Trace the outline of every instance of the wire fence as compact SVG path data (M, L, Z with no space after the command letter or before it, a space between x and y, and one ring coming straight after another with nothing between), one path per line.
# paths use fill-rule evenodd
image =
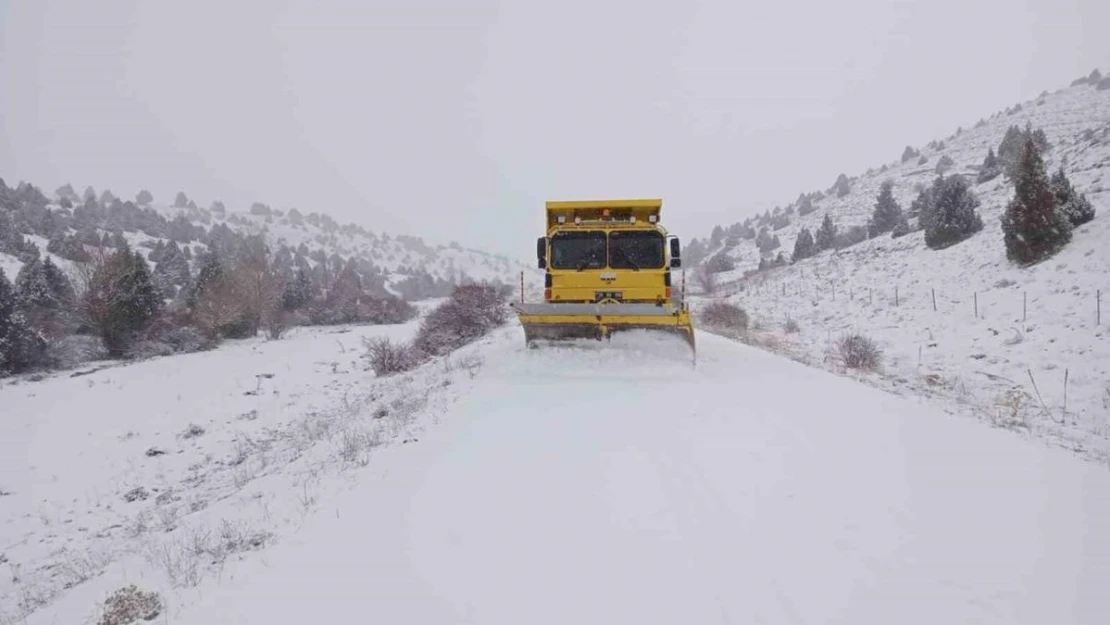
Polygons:
M968 317L982 320L1002 317L1023 322L1034 320L1039 312L1048 307L1044 305L1047 298L1066 297L1070 300L1066 308L1090 319L1095 326L1101 326L1103 319L1103 292L1109 290L1100 288L1051 293L1038 292L1031 296L1029 291L1013 289L1010 285L987 290L960 289L912 286L841 286L834 280L797 280L749 281L742 280L720 285L712 296L751 295L759 297L792 299L807 297L814 300L847 301L870 307L908 307L946 314L965 313Z

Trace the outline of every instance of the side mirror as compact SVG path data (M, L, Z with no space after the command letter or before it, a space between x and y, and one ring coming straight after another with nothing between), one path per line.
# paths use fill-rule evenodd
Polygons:
M537 239L537 250L538 268L546 268L547 263L546 260L546 237L541 237Z
M681 256L680 243L678 237L670 238L670 254L671 258L670 265L673 268L681 268Z

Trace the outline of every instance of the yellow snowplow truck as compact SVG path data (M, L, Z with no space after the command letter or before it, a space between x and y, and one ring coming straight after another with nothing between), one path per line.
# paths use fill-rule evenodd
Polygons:
M635 329L679 334L696 354L693 325L688 307L676 286L671 270L681 268L680 245L678 238L668 234L660 223L662 199L627 199L588 201L550 201L546 203L546 235L537 240L537 265L545 271L544 301L540 303L512 303L523 327L527 345L534 348L538 342L583 339L609 339L614 332Z

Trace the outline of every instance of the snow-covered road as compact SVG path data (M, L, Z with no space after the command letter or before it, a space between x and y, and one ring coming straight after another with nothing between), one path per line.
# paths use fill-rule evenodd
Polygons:
M169 622L194 624L417 623L545 624L592 623L832 623L871 624L1104 623L1110 604L1110 477L1104 469L1006 433L936 412L844 379L702 333L698 369L659 345L636 339L606 347L538 352L522 350L519 328L509 328L481 350L486 363L469 393L415 444L390 446L376 453L357 487L329 502L297 535L236 566L233 578L206 587L189 609L173 612Z

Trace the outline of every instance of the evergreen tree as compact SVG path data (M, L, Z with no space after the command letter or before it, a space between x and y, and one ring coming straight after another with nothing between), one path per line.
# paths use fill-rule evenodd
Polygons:
M38 258L23 266L17 274L15 281L15 287L17 300L22 309L43 308L54 308L53 298L47 283L42 261Z
M815 252L819 252L824 250L831 249L835 246L837 230L830 217L827 213L823 219L822 224L815 236Z
M812 256L815 252L815 243L812 235L808 228L802 228L796 239L793 254L793 260L796 262Z
M1077 192L1074 188L1061 167L1053 175L1050 183L1056 198L1058 210L1062 211L1072 226L1078 226L1092 220L1095 215L1095 209L1085 195Z
M1045 173L1044 164L1039 150L1034 140L1030 138L1026 141L1023 153L1014 177L1015 194L1008 204L1002 218L1002 226L1007 259L1020 264L1028 264L1042 260L1058 251L1071 240L1071 224L1062 211L1058 210L1056 197Z
M996 156L993 148L990 148L979 171L977 178L977 182L981 184L994 179L1002 173L1002 164Z
M912 202L910 206L908 217L913 218L918 218L919 224L923 229L926 225L925 221L927 215L931 215L931 210L933 198L933 186L929 186L920 190L918 195Z
M0 268L0 374L21 373L41 363L46 348L45 341L33 331L19 307L16 292L2 268Z
M921 217L926 245L933 249L939 249L956 244L983 229L983 222L977 210L981 202L970 189L968 184L962 176L947 177L940 177L934 182L931 201Z
M313 297L312 283L304 269L300 267L297 271L294 279L287 284L283 294L283 306L286 311L291 311L298 310L312 301Z
M163 292L169 292L168 297L172 297L174 291L172 287L185 285L191 277L189 265L176 241L172 241L163 247L156 264L154 274Z
M997 155L1004 173L1011 179L1015 177L1023 156L1024 145L1029 140L1033 140L1039 152L1043 154L1051 148L1046 135L1042 129L1034 130L1029 122L1024 130L1012 125L1007 131L998 149Z
M934 169L935 173L939 174L943 174L953 167L955 163L953 159L948 155L944 154L939 159Z
M56 190L56 194L61 200L79 201L80 199L76 192L70 183L65 183Z
M710 238L710 243L711 247L715 248L719 246L722 242L724 237L724 232L723 228L719 224L713 228Z
M208 289L219 281L223 273L223 268L218 253L210 252L205 255L201 261L197 277L190 286L190 290L187 299L187 304L190 309L196 309L200 298Z
M16 255L23 249L23 238L15 226L10 214L6 211L0 209L0 252Z
M901 207L893 197L893 184L890 180L882 183L869 225L869 236L873 238L881 234L892 231L899 222L904 219Z
M86 312L103 340L109 355L113 357L123 357L137 334L143 331L160 311L162 306L162 299L154 285L148 265L140 253L131 251L127 245L111 254L95 270L85 297Z
M45 278L53 303L61 310L72 311L76 304L77 298L76 291L71 281L64 271L55 264L50 257L46 257L42 265Z
M51 339L61 338L71 331L73 324L73 316L76 305L76 295L71 282L61 269L48 256L43 260L35 260L23 266L17 276L15 283L15 291L18 304L31 328L40 334Z
M808 195L801 195L797 204L797 212L799 216L804 216L813 212L817 209Z

